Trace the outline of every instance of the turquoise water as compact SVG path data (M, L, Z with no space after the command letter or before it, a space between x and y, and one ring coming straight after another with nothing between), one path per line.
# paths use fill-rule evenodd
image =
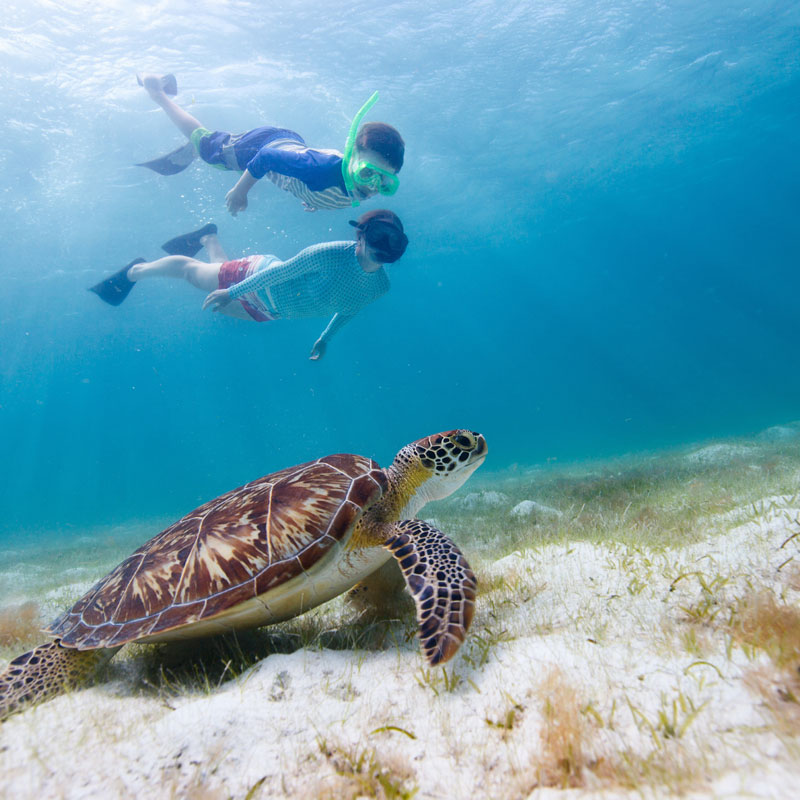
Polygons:
M438 430L464 426L486 433L492 453L486 468L602 457L718 436L742 435L799 416L800 373L796 368L800 186L800 5L790 2L396 2L285 2L32 2L7 5L0 48L2 271L0 347L0 536L7 544L76 540L89 529L175 518L206 499L274 469L336 451L360 452L387 464L402 444ZM104 306L85 288L137 256L155 258L164 240L213 220L229 253L292 255L314 242L351 238L348 211L305 213L297 201L265 182L253 191L249 210L233 220L223 204L234 177L199 164L169 179L131 166L180 145L181 136L135 83L137 70L176 73L182 103L208 127L239 131L269 122L299 130L311 145L342 148L351 117L375 88L382 96L369 117L393 123L407 141L399 194L362 208L390 207L403 218L412 244L390 272L393 289L341 332L320 364L306 359L324 319L257 325L201 312L202 293L176 281L141 285L119 309Z

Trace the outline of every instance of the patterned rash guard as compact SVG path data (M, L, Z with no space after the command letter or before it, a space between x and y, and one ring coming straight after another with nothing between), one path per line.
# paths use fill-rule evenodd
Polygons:
M389 279L383 267L370 273L364 271L358 261L355 242L331 242L310 246L288 261L282 262L265 257L261 261L263 268L228 289L231 299L247 299L246 295L255 295L256 304L264 307L274 318L287 319L334 315L319 339L326 342L364 307L386 293L390 287Z

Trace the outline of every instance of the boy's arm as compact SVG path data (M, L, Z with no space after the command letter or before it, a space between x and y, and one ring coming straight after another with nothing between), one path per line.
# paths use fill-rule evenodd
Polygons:
M226 195L226 206L231 215L235 217L240 211L246 210L247 206L247 194L252 187L257 181L248 170L245 170L237 183Z
M268 144L261 148L247 165L247 170L254 179L261 179L268 172L274 172L301 180L313 191L320 191L335 186L345 188L341 170L342 156L334 153L328 153L308 148L301 150L286 150L272 147Z
M274 172L301 180L313 191L321 191L337 185L346 194L346 189L341 172L342 156L310 149L300 151L284 150L265 145L250 161L238 182L226 196L226 205L229 211L234 216L247 208L247 195L252 186L268 172Z
M344 314L338 311L332 318L326 328L315 343L311 351L310 360L319 360L324 354L328 343L333 336L337 332L355 316L355 314Z
M318 269L316 258L319 251L323 251L338 243L322 243L306 248L292 258L284 262L278 262L258 271L242 281L233 285L227 290L230 294L231 299L235 299L249 292L295 279L302 275L312 272Z

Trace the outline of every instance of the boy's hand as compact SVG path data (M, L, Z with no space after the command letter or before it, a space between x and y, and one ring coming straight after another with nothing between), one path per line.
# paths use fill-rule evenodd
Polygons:
M229 291L226 289L217 289L219 290L212 291L206 298L201 309L205 310L210 307L215 312L220 310L229 304L232 300Z
M247 201L247 193L239 190L237 185L232 188L226 195L226 205L228 210L232 216L236 217L238 212L246 210L248 204Z
M310 354L309 359L315 361L320 359L324 356L326 349L326 343L319 339L315 343Z

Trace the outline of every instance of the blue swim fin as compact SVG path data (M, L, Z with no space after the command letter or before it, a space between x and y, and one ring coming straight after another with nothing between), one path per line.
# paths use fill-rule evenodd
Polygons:
M179 173L188 167L196 157L196 150L190 141L175 150L161 157L145 162L135 164L135 166L145 167L154 171L162 175L171 175Z
M162 245L163 250L172 255L180 255L192 257L203 247L200 241L201 237L212 234L216 234L218 230L217 226L213 223L209 223L196 231L179 236L171 239Z
M135 265L146 261L142 258L136 258L120 270L111 275L110 277L89 288L89 290L97 294L102 300L111 305L116 306L120 305L125 299L135 284L135 282L130 281L127 276L128 269Z

